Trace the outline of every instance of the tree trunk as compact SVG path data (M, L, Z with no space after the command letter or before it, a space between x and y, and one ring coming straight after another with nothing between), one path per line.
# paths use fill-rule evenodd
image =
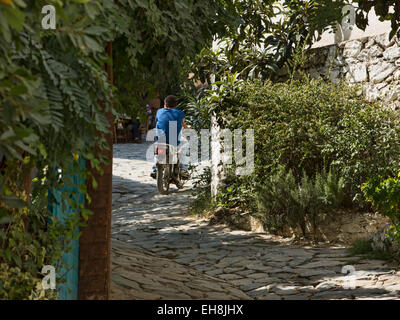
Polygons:
M111 217L112 195L112 177L113 155L113 131L114 119L112 114L108 111L107 116L110 128L110 133L105 136L110 149L101 151L109 160L109 164L101 166L105 173L101 175L87 163L87 167L92 173L98 184L98 188L94 190L91 185L91 182L87 182L88 192L91 199L91 204L86 203L87 208L95 213L89 217L88 226L83 229L83 233L80 239L79 244L79 299L90 300L105 300L109 299L110 289L110 268L111 240ZM112 66L107 65L106 68L111 83L113 83L113 77ZM112 60L112 43L107 44L107 52Z

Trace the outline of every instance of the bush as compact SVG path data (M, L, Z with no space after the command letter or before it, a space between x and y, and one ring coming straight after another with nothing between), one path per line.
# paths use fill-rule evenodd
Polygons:
M222 186L220 186L219 191L216 197L216 204L223 207L228 208L238 208L246 209L252 211L254 206L255 198L255 186L253 183L254 176L237 176L234 170L228 170L224 182Z
M390 218L392 225L388 233L389 237L395 242L400 245L400 172L397 178L390 178L383 181L378 178L370 179L367 183L363 185L363 191L367 200L377 209L378 213Z
M320 172L332 169L344 179L346 191L346 202L361 205L365 204L362 196L361 185L370 178L393 176L399 168L400 142L400 127L398 114L378 103L371 103L364 100L355 87L349 87L346 83L332 84L317 80L304 79L286 83L252 82L224 93L223 99L213 107L222 127L233 129L239 128L245 130L251 128L255 129L255 165L254 184L263 185L268 178L280 165L291 171L296 182L300 183L304 173L311 178Z
M306 236L306 222L310 221L315 231L319 216L323 213L328 213L330 209L341 207L344 197L344 182L343 178L339 178L335 173L327 172L317 173L315 178L310 178L304 173L300 183L297 182L291 170L287 171L284 167L280 167L276 173L270 176L264 185L260 186L257 195L257 202L259 210L258 214L267 226L269 230L277 230L287 224L294 228L298 225Z
M194 178L194 182L192 190L192 195L196 196L194 200L191 203L191 213L196 215L200 215L207 210L212 208L213 206L211 194L211 168L206 167L204 171L200 174Z

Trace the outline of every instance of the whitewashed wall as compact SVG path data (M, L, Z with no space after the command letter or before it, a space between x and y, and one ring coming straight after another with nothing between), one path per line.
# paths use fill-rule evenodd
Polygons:
M391 31L391 25L390 21L380 22L373 9L368 15L369 23L365 31L357 28L354 24L352 30L346 30L341 27L341 25L338 25L338 30L335 34L331 31L326 32L322 35L322 39L314 44L313 47L320 47L340 43L344 41L358 39L365 37L373 36L385 33Z

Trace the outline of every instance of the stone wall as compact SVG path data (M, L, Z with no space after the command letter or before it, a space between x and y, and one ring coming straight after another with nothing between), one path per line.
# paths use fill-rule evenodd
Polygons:
M356 240L370 238L377 234L386 226L390 223L390 219L376 213L336 210L336 211L329 214L320 214L318 218L316 229L314 229L313 224L306 219L306 230L305 239L323 243L334 243L352 245ZM210 225L223 223L233 228L260 233L269 233L268 229L264 224L260 218L254 216L249 213L243 212L238 208L230 209L219 207L213 214L210 220ZM285 238L295 238L299 239L304 238L303 232L299 226L294 228L286 225L274 233Z
M305 67L306 72L313 78L321 77L332 82L337 83L342 80L347 80L349 83L361 85L366 98L370 101L381 100L391 107L400 109L400 41L396 39L389 40L389 34L385 33L377 36L367 37L356 40L352 40L329 46L313 49L310 60ZM286 77L287 73L284 69L279 72L279 79L283 81Z
M314 230L311 222L306 222L306 238L313 239L318 242L333 243L337 243L349 245L353 244L356 240L365 239L378 232L391 222L388 218L378 214L372 213L363 213L348 211L337 211L330 215L321 216L319 219L316 230ZM277 235L290 238L294 237L299 238L303 238L301 227L293 228L286 226L283 229L278 231ZM250 222L251 230L257 232L268 232L264 227L262 223L259 219L250 216Z

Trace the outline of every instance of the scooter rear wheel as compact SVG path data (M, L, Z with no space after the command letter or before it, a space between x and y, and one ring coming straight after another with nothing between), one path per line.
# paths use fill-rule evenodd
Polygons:
M168 165L157 165L157 187L159 191L159 193L164 195L168 195L169 191L170 179L170 166Z

